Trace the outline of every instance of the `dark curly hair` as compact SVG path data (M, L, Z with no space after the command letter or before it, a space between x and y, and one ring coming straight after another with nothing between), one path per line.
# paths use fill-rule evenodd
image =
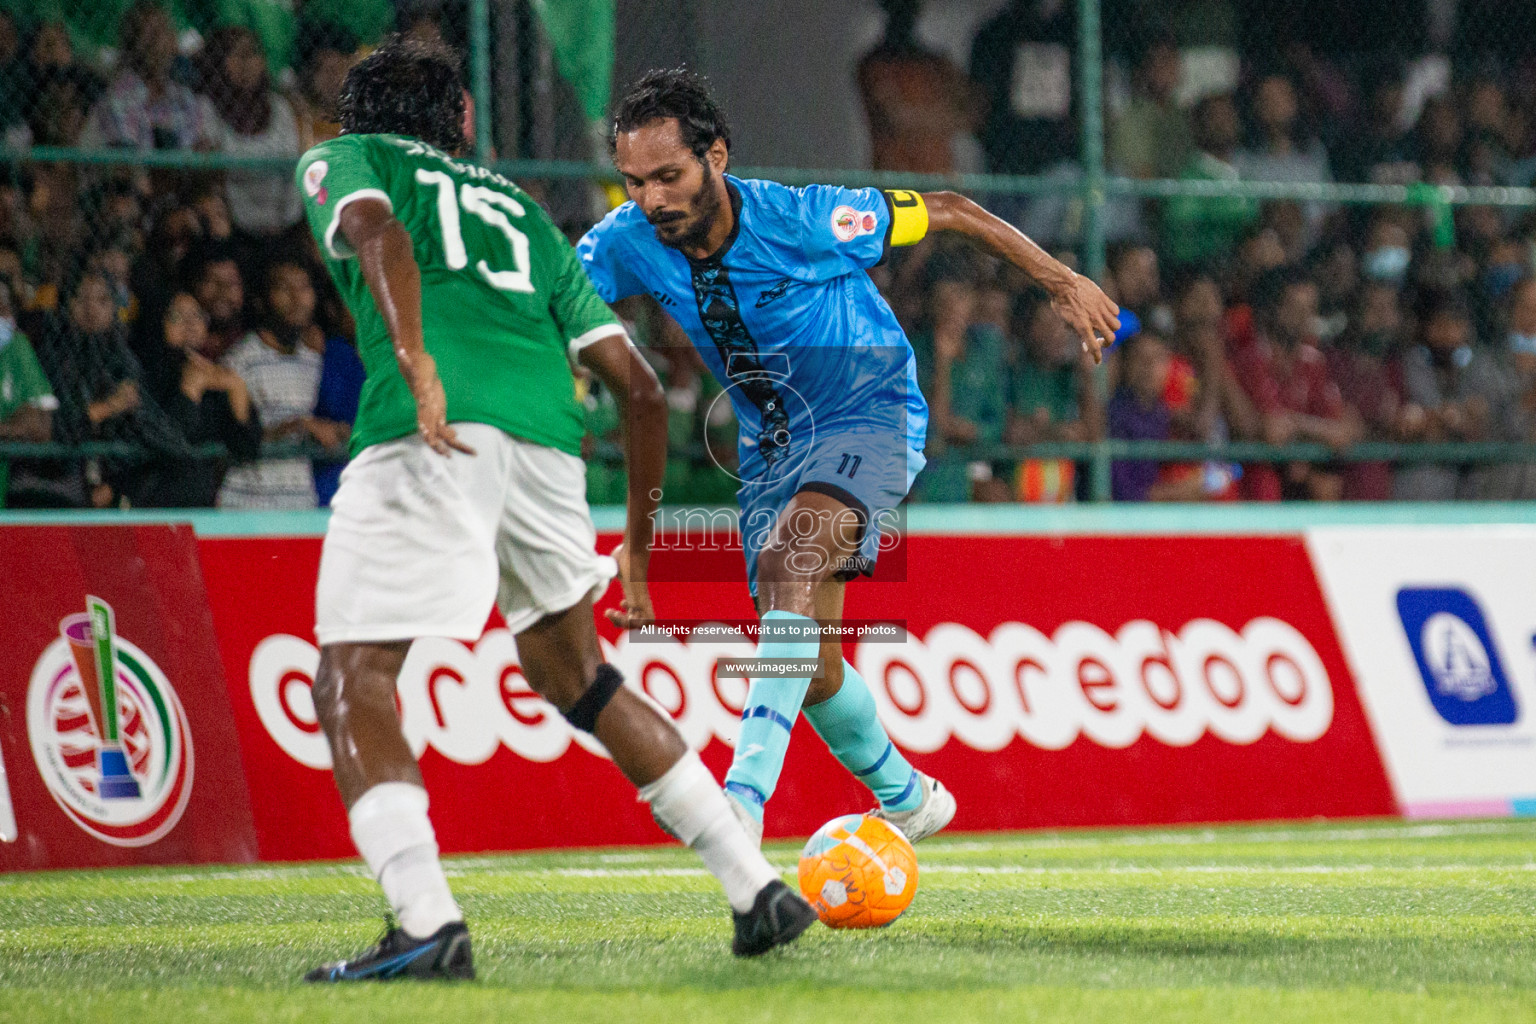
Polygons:
M730 149L730 128L722 111L711 95L703 78L684 68L651 70L630 87L618 105L609 139L610 149L615 147L618 134L631 131L654 121L675 118L678 122L682 141L701 160L718 138Z
M337 104L342 134L396 134L416 138L453 154L466 146L463 128L465 105L458 61L449 49L393 35L348 72Z

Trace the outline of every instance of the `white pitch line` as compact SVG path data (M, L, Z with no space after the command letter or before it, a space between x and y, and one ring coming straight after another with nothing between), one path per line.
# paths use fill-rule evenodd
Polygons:
M1529 823L1484 822L1480 823L1389 826L1369 828L1312 830L1280 829L1261 832L1222 832L1211 829L1187 832L1156 832L1145 834L1097 834L1080 838L1061 836L1032 838L1024 837L1004 841L974 840L939 841L928 846L930 850L946 852L994 852L1012 850L1079 848L1113 846L1207 845L1220 843L1329 842L1423 838L1449 838L1506 834L1528 836L1534 831Z
M974 840L937 841L926 845L924 853L1018 853L1026 856L1030 850L1139 846L1197 846L1221 843L1322 842L1466 837L1496 835L1531 836L1531 823L1512 821L1388 825L1364 828L1306 829L1279 829L1255 832L1200 831L1105 834L1077 837L1010 838L1002 841ZM1337 873L1394 870L1472 871L1485 868L1533 870L1531 863L1500 868L1490 865L1439 865L1400 868L1372 865L1317 866L1314 870L1295 866L1198 866L1102 868L938 865L923 865L924 871L946 873L1043 874L1169 872ZM188 872L134 879L135 885L213 880L271 880L368 877L363 865L334 864L275 867L226 868L205 872ZM501 866L502 856L449 859L447 873L457 877L479 874L540 875L579 877L636 877L649 875L687 877L706 873L698 868L615 869L593 868L522 868ZM636 852L595 854L598 864L643 863L655 854ZM33 876L18 874L0 878L0 889L27 884ZM778 868L782 873L795 870L792 865Z
M1536 872L1536 862L1502 865L1488 864L1379 865L1375 864L1306 865L1152 865L1072 866L919 864L923 875L1039 876L1262 875L1360 875L1374 873L1460 873L1509 871ZM450 861L444 866L448 877L571 878L603 879L708 877L708 871L695 867L644 867L480 868L467 869ZM269 881L367 878L364 867L330 866L322 869L295 866L283 868L236 869L194 874L184 873L132 880L135 887L165 883L194 883L211 880L230 881ZM0 879L0 888L21 887L31 876L21 875ZM795 864L774 864L781 876L795 873Z
M1296 875L1365 874L1376 872L1470 872L1507 870L1536 871L1536 862L1512 865L1494 865L1450 864L1405 866L1358 864L1348 865L1177 865L1173 866L1121 865L1100 868L1084 867L1043 867L1016 865L970 866L943 864L920 866L920 872L926 874L1027 875L1146 875L1179 874Z
M972 866L949 864L924 864L919 866L921 874L967 875L1153 875L1176 874L1295 875L1366 874L1376 872L1436 872L1447 873L1509 870L1536 871L1536 862L1512 865L1449 864L1412 866L1358 864L1342 865L1178 865L1174 866L1118 865L1103 867L998 865ZM499 874L520 877L558 877L604 879L659 877L706 877L709 873L701 868L550 868L546 869L510 869ZM790 865L775 865L782 875L795 869ZM457 872L450 868L446 874L462 877L471 873Z
M709 872L701 868L556 868L552 869L513 870L504 873L522 877L557 877L605 879L612 878L685 877L709 876ZM445 873L452 877L459 873L449 868Z
M320 879L331 877L360 878L371 877L365 866L360 864L355 866L330 864L323 866L307 866L297 865L285 867L252 868L246 869L236 868L198 873L185 873L133 879L134 886L167 882L181 883L214 880L228 880L233 881L256 880L273 881L277 880Z

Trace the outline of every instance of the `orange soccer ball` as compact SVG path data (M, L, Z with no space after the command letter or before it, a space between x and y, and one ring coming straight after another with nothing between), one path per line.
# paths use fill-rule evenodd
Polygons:
M913 847L899 829L877 816L855 814L838 817L825 824L810 838L801 855L798 872L800 889L826 925L833 928L880 928L896 920L911 904L918 884L918 865Z

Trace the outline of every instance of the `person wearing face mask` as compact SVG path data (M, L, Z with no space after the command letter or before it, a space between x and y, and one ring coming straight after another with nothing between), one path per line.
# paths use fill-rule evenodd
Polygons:
M1398 287L1405 280L1412 258L1409 233L1398 210L1382 210L1372 221L1368 230L1366 246L1361 265L1362 274L1367 280Z
M1367 284L1359 290L1343 335L1326 351L1331 375L1338 381L1345 400L1359 411L1369 438L1388 439L1394 436L1404 406L1401 358L1403 314L1397 288L1377 282ZM1391 498L1393 481L1391 464L1384 462L1351 463L1344 467L1344 500L1383 501Z
M1481 441L1494 439L1509 407L1510 389L1503 368L1492 354L1474 345L1472 318L1465 298L1456 290L1430 290L1418 302L1419 345L1406 354L1403 370L1406 403L1398 422L1399 439L1406 441ZM1422 464L1400 467L1394 483L1394 497L1400 500L1447 500L1482 497L1490 487L1488 470L1445 464Z
M1510 238L1493 240L1483 267L1481 281L1483 296L1490 305L1506 304L1515 285L1529 273L1528 243Z
M59 404L27 337L17 330L10 287L0 281L0 441L46 442L51 439L53 413ZM5 508L11 465L0 459L0 508Z

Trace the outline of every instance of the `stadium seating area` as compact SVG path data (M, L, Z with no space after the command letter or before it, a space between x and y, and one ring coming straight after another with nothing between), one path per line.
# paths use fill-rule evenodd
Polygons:
M274 20L275 5L109 4L86 19L54 18L49 4L0 4L0 131L17 157L0 183L0 370L19 383L0 394L0 440L125 441L144 448L149 459L15 460L0 502L8 505L305 507L328 498L338 467L301 458L258 458L262 442L343 446L362 377L346 315L321 267L285 171L198 172L111 168L26 155L25 146L187 150L288 159L336 131L334 102L344 72L361 48L389 27L459 40L457 5L397 9L390 1L309 2ZM1526 209L1338 206L1225 198L1111 203L1108 289L1145 329L1113 355L1102 389L1060 319L1027 282L939 239L898 254L874 273L913 340L932 415L930 463L914 497L926 501L1073 501L1085 494L1085 472L1073 460L1024 457L1029 443L1094 439L1316 441L1341 450L1361 440L1536 441L1536 221ZM1337 62L1300 43L1237 55L1235 92L1217 82L1191 103L1186 87L1201 65L1181 38L1153 32L1114 57L1121 76L1106 131L1112 171L1138 178L1530 185L1536 176L1536 76L1521 62ZM1071 103L1020 113L991 56L1035 39L1056 46L1071 32L1042 14L1003 14L980 30L968 70L923 47L903 11L921 5L892 2L891 31L858 67L878 169L946 172L971 138L989 170L1072 175ZM1116 463L1112 487L1118 500L1514 499L1536 497L1536 467L1343 463L1275 465ZM714 384L688 349L656 348L672 411L669 502L730 502L734 424L712 416ZM1080 207L1061 196L998 200L991 204L1067 259L1080 240ZM592 453L603 456L618 427L611 402L590 393ZM622 502L620 473L599 458L589 476L593 502Z

